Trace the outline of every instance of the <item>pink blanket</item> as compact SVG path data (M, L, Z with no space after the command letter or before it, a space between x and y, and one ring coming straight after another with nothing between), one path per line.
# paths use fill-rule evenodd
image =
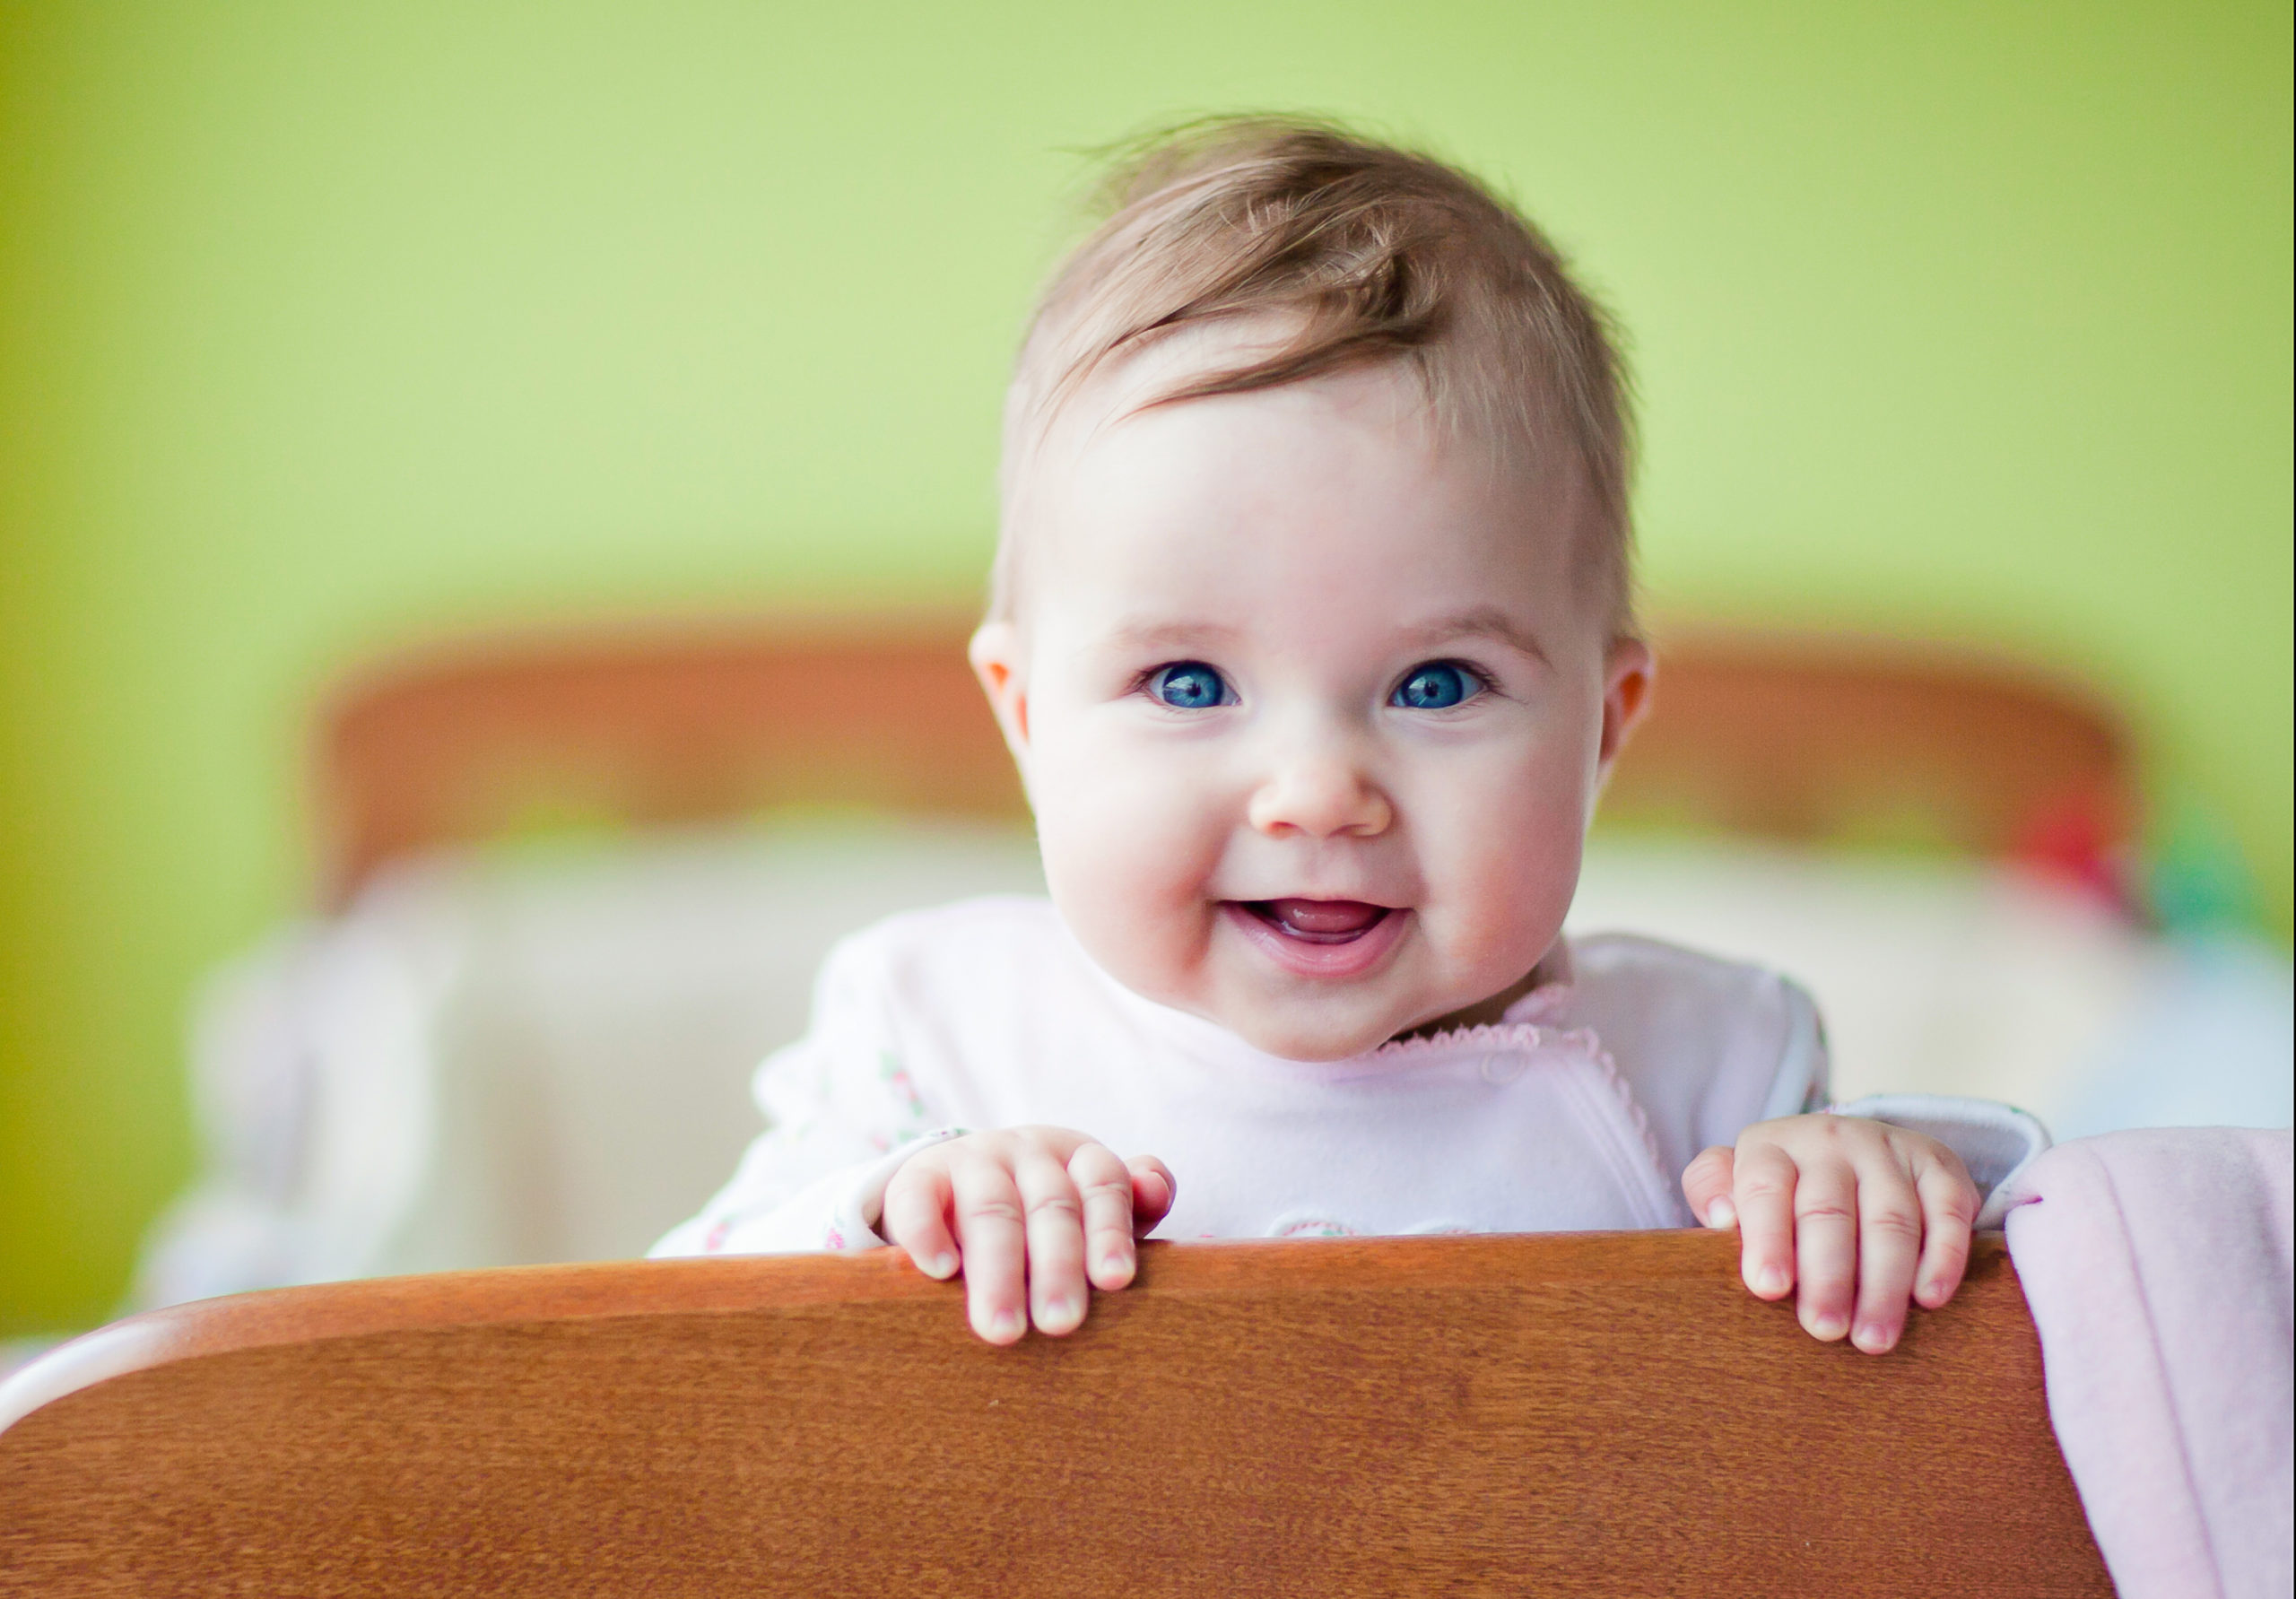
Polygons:
M2103 1556L2123 1599L2242 1599L2290 1594L2296 1570L2292 1560L2292 1406L2296 1401L2292 1357L2292 1134L2208 1129L2119 1133L2070 1142L2046 1152L2013 1180L2007 1239L2041 1338L2052 1421Z

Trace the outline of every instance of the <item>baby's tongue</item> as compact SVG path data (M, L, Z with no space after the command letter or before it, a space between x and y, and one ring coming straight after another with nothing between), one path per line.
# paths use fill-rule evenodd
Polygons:
M1288 931L1321 938L1363 932L1383 915L1385 908L1357 901L1286 899L1266 902L1271 917Z

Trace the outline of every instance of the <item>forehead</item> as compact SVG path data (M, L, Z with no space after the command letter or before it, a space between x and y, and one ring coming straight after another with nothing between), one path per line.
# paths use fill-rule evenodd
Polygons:
M1262 390L1161 404L1148 404L1170 385L1170 371L1138 370L1079 397L1048 434L1032 466L1028 521L1030 608L1050 602L1134 609L1142 604L1220 601L1223 609L1263 608L1280 596L1349 613L1512 595L1524 600L1563 583L1574 512L1568 489L1482 440L1438 425L1415 370L1390 363Z

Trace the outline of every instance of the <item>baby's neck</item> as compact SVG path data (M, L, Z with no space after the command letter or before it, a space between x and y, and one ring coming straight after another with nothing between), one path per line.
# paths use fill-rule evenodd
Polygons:
M1497 993L1396 1035L1390 1042L1501 1022L1507 1011L1548 979L1549 960L1544 959L1528 972Z

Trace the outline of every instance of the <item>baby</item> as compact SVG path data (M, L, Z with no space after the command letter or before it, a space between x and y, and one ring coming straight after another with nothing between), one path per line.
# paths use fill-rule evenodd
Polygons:
M1051 899L990 899L896 917L843 943L822 972L812 1032L761 1068L756 1093L771 1123L727 1187L656 1254L899 1247L935 1278L964 1273L971 1327L993 1343L1078 1327L1090 1294L1132 1280L1136 1239L1736 1226L1747 1288L1770 1300L1796 1292L1804 1327L1877 1354L1899 1341L1910 1301L1942 1306L1959 1284L1986 1192L2047 1141L2029 1117L1973 1101L1894 1098L1827 1114L1823 1035L1808 997L1776 975L1634 937L1561 938L1596 793L1648 698L1654 665L1631 612L1626 398L1603 317L1537 232L1471 179L1439 163L1309 124L1222 120L1157 142L1117 179L1114 213L1057 274L1026 338L1007 404L1002 536L989 613L970 652L1032 802Z

